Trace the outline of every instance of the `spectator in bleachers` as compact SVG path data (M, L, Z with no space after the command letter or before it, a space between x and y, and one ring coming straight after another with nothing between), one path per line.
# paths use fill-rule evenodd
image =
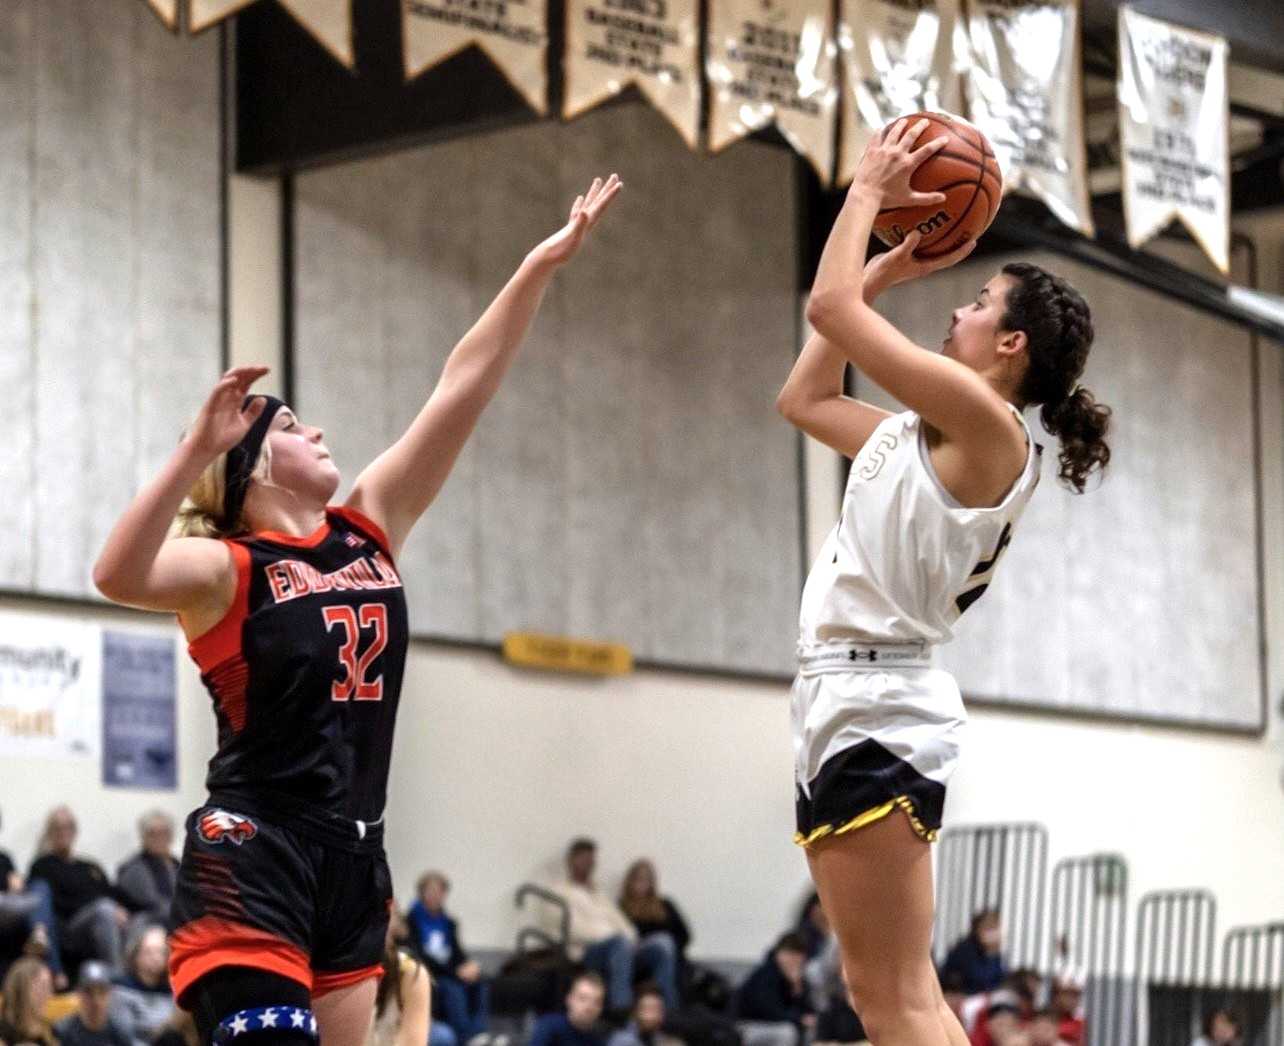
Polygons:
M819 953L805 963L805 976L811 995L811 1000L817 1014L815 1037L817 1041L847 1043L863 1041L866 1037L859 1018L850 1005L849 994L843 977L841 952L836 935L831 934Z
M49 969L41 960L31 957L22 957L12 964L0 988L0 1041L12 1044L36 1044L40 1046L58 1046L53 1031L44 1015L45 1008L53 993L53 980Z
M814 1025L815 1019L804 977L807 944L799 934L791 931L780 938L762 962L741 985L733 999L733 1012L745 1046L798 1046L803 1040L803 1028Z
M425 966L397 945L397 919L392 919L386 935L383 970L377 989L374 1018L366 1040L366 1046L457 1046L457 1039L447 1026L434 1034L435 1025L431 1021L431 982Z
M599 975L591 971L582 973L573 980L566 998L566 1013L545 1014L535 1022L528 1046L606 1046L606 1039L599 1029L598 1023L602 1015L606 994L605 983Z
M1241 1025L1237 1016L1225 1008L1219 1008L1206 1015L1203 1026L1203 1035L1194 1042L1191 1046L1239 1046L1241 1039Z
M1060 1036L1056 1011L1051 1008L1045 1008L1035 1012L1028 1026L1031 1046L1067 1046L1066 1042Z
M1057 1016L1059 1036L1070 1046L1081 1046L1085 1041L1085 1023L1082 1005L1084 984L1082 978L1075 972L1067 970L1061 972L1054 977L1050 1004Z
M677 1009L676 958L673 942L661 935L640 942L634 925L615 903L594 885L593 879L596 863L596 843L581 837L570 844L566 855L567 877L552 887L568 906L570 917L568 956L604 976L607 986L607 1006L615 1015L623 1015L632 1010L634 974L648 976L658 984L670 1009Z
M142 815L138 824L141 843L141 851L121 864L117 870L117 889L121 899L130 910L143 916L146 920L168 924L179 862L173 854L174 822L164 811L154 810Z
M137 926L127 940L125 948L125 972L116 978L112 997L111 1016L136 1046L144 1046L155 1041L172 1023L175 1008L167 973L168 948L165 928L157 923Z
M31 866L27 877L30 882L45 881L48 885L57 922L58 945L64 959L67 952L75 952L81 959L90 958L105 962L115 971L120 970L122 930L128 919L127 911L117 903L113 890L101 866L91 860L73 855L72 851L77 831L76 819L68 807L59 805L48 814L41 839L38 856Z
M1002 943L1002 929L999 911L988 909L975 914L969 933L957 942L948 954L941 975L956 972L961 976L965 992L970 995L992 991L999 987L1007 973L1001 953Z
M659 894L657 874L653 863L647 859L639 859L630 866L623 880L619 903L621 909L633 924L642 943L663 936L667 937L674 951L679 972L686 960L686 951L691 940L690 929L683 915L671 898Z
M417 885L417 899L408 910L406 918L413 947L429 969L435 985L434 1012L452 1030L460 1043L467 1043L486 1032L489 1021L489 988L478 963L470 958L463 945L456 920L445 911L444 906L450 887L448 879L442 872L428 871L421 876Z
M102 962L90 960L81 964L77 979L77 1011L55 1024L54 1033L61 1046L131 1046L129 1035L111 1016L113 989L110 969Z
M813 892L805 899L800 910L796 930L807 944L807 956L809 960L817 957L826 946L832 936L830 924L821 904L817 893Z
M631 1019L627 1026L611 1035L607 1046L682 1046L682 1040L663 1032L667 1012L663 995L656 985L648 983L638 987Z
M65 984L60 957L57 947L56 927L50 890L45 882L29 883L22 877L8 853L0 849L0 979L14 960L25 954L43 957L49 966L56 988Z
M1006 1046L1022 1029L1022 1019L1020 999L1015 993L1005 988L994 993L983 1014L978 1018L975 1029L970 1033L970 1046Z

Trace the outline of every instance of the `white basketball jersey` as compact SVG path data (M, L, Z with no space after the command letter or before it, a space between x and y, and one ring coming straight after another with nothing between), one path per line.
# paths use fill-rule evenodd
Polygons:
M874 431L852 464L838 523L829 534L809 574L802 597L800 617L800 649L841 641L941 643L951 638L954 621L985 591L1012 536L1013 529L1038 482L1041 448L1035 444L1020 412L1013 408L1025 429L1029 448L1025 469L1001 503L991 508L962 508L939 481L930 459L921 418L911 411L887 417Z

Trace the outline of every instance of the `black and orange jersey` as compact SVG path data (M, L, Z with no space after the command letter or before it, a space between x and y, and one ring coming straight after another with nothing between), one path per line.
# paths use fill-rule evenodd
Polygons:
M207 785L212 797L234 799L261 811L280 810L322 823L334 817L371 824L382 818L395 722L408 641L407 611L402 584L382 529L352 508L330 507L321 528L304 538L265 531L227 540L239 575L234 603L222 620L188 646L214 703L218 724L218 748L209 765Z

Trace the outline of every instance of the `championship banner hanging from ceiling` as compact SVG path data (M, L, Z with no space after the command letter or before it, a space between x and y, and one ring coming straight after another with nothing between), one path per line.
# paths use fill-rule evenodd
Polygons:
M966 23L966 66L964 76L970 118L992 143L1004 176L1005 191L1016 188L1042 201L1060 221L1089 237L1094 235L1087 181L1087 164L1083 122L1079 0L968 0Z
M699 68L699 35L698 0L644 0L622 4L617 0L567 0L565 74L563 116L569 120L634 84L673 125L691 149L697 146L701 99Z
M333 57L350 69L355 63L352 29L352 0L277 0ZM188 7L188 31L193 34L201 32L239 12L258 0L186 0ZM178 27L181 0L147 0L148 5L171 30Z
M824 184L829 184L833 167L837 69L830 0L709 0L706 70L712 95L710 110L710 148L715 152L773 123L795 150L807 158Z
M840 0L838 38L845 79L845 95L842 108L839 184L850 183L871 136L896 117L918 111L933 110L962 113L961 81L954 58L953 35L960 30L958 0Z
M1177 218L1222 273L1229 270L1230 223L1228 49L1226 40L1119 8L1120 73L1118 87L1121 145L1122 194L1129 245L1136 249Z
M542 115L547 112L547 0L505 0L501 2L476 3L457 0L401 0L405 73L408 80L472 45L478 46L496 65L534 111Z

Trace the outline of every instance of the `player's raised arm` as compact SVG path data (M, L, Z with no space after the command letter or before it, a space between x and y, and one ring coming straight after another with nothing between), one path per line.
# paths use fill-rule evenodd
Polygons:
M953 441L984 453L997 442L1017 440L1008 407L978 373L958 362L920 348L869 306L863 298L865 252L873 222L881 208L933 203L932 195L912 191L909 180L915 168L945 145L941 137L916 150L913 146L928 121L899 122L884 137L871 142L824 249L807 309L809 323L867 376Z
M410 530L438 493L484 408L496 392L540 306L545 291L557 269L574 257L587 235L623 187L615 174L604 180L596 178L586 194L576 198L565 226L533 249L482 316L450 353L440 378L429 399L406 433L361 473L347 503L383 526L395 554Z
M229 553L221 542L197 537L167 540L169 530L187 494L211 462L239 442L264 408L261 398L242 409L250 385L268 372L267 367L239 367L229 370L215 386L195 422L156 477L139 491L113 528L93 569L93 582L102 594L113 601L152 610L186 612L207 601L230 601L235 578Z

